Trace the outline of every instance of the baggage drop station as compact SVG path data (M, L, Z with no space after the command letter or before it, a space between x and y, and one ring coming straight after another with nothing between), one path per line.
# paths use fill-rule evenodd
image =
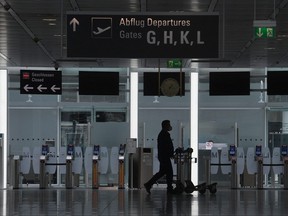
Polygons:
M60 156L57 156L53 150L54 148L44 144L41 148L41 154L38 153L39 147L33 150L34 154L26 159L22 156L15 156L11 159L12 167L11 179L13 183L11 185L13 189L27 188L31 187L32 188L39 187L39 189L45 189L61 187L68 189L71 189L79 187L98 189L101 187L113 186L118 185L118 189L124 189L126 184L125 181L125 165L126 155L125 148L126 144L120 144L119 147L115 147L114 150L119 150L116 158L110 161L117 161L117 163L112 164L117 166L113 174L118 176L117 180L119 180L112 185L104 182L100 182L99 179L101 175L101 169L104 169L99 164L101 160L101 153L106 155L107 151L106 147L101 151L101 146L97 145L86 148L84 157L82 157L82 150L78 146L78 148L73 145L68 145L67 148L63 147L60 150ZM25 183L24 179L30 169L33 169L34 174L38 176L39 183ZM52 179L57 170L64 179L63 184L53 184ZM82 184L79 183L79 178L85 176L81 176L82 172L87 176L91 175L92 179L91 182L87 182ZM32 165L31 168L28 166ZM27 169L22 169L22 167Z
M146 147L137 147L137 139L128 138L125 143L118 146L112 146L109 150L107 146L94 145L83 148L76 144L69 144L65 147L59 147L59 155L55 146L55 140L46 140L42 146L37 146L32 149L28 147L23 147L21 155L10 156L11 170L11 187L15 189L35 187L40 189L59 188L73 189L80 188L87 188L98 189L102 187L113 187L119 189L142 189L144 184L155 172L155 163L157 163L157 149ZM218 179L213 178L217 175L225 176L230 180L231 189L239 189L243 187L243 182L248 175L253 177L254 180L248 188L265 189L273 187L273 181L271 185L266 181L271 173L277 178L281 179L280 188L288 189L288 159L287 144L280 147L274 147L271 155L269 148L258 144L254 147L249 147L246 152L243 147L238 147L234 144L230 145L213 143L209 148L210 156L205 158L205 179L198 184L194 184L191 179L193 171L192 164L199 163L199 158L194 157L192 148L185 149L180 147L176 148L174 158L174 171L177 194L186 193L193 193L195 190L202 194L208 189L212 195L218 191L216 187ZM35 183L31 183L25 179L31 174L31 169L39 181ZM58 174L60 177L60 184L56 180ZM204 158L200 154L200 160Z

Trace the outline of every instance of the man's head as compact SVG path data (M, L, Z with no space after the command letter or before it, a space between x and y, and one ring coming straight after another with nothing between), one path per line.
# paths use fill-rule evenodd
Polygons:
M172 129L172 126L170 124L170 120L163 120L162 123L162 129L169 131L173 130Z

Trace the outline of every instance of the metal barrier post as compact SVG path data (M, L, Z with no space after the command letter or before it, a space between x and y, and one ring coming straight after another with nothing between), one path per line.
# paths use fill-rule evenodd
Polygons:
M258 161L257 166L257 187L258 189L262 189L263 187L263 162L262 157L259 157L257 161Z
M284 189L288 189L288 159L287 157L285 161L284 159L284 174L283 178L284 184Z
M46 156L43 155L43 157L40 157L40 189L46 189L48 184L47 178L46 167Z
M119 150L119 154L118 158L119 162L118 181L118 189L124 189L125 187L124 188L125 176L125 166L124 168L125 154L126 144L120 144Z
M92 167L92 188L94 189L98 189L99 187L98 171L98 160L93 160Z
M72 159L68 159L70 158L66 159L66 180L65 178L66 189L71 189L73 186L73 182L72 167Z
M232 160L231 165L231 187L232 189L236 189L237 187L237 165L236 160Z
M13 163L14 167L13 165L12 176L12 181L13 189L19 189L19 185L20 171L20 159L21 159L19 155L14 155L13 158Z

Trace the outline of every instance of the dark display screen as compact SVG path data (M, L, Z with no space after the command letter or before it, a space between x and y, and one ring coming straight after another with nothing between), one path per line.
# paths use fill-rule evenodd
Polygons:
M236 146L235 145L231 145L229 151L229 155L231 156L235 156L236 154Z
M124 155L125 151L125 145L120 145L119 151L119 155Z
M42 153L40 154L45 155L47 155L49 152L49 146L47 145L42 145Z
M75 152L75 150L74 145L68 145L67 148L67 155L71 155L74 156Z
M287 156L288 152L288 146L284 145L282 146L281 147L281 155L283 156Z
M262 154L262 146L256 146L255 151L255 155L257 156L261 156Z
M209 94L212 96L231 96L250 95L250 72L210 72L209 77Z
M79 95L119 95L119 72L86 72L80 71L79 74Z
M99 145L94 145L93 150L93 155L99 155L99 151L100 149Z
M288 80L288 71L268 71L267 74L267 94L270 95L288 95L288 84L287 86Z

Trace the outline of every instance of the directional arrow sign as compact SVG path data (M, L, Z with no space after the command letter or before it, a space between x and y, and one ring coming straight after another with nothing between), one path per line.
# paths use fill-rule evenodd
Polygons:
M62 72L60 71L45 71L25 70L21 70L20 73L20 93L23 94L61 94L62 92Z
M29 91L34 89L34 87L29 87L29 84L27 84L24 86L24 90L27 92L29 92Z
M79 21L75 18L73 18L70 22L69 24L72 25L73 29L73 32L77 31L76 30L76 26L79 25Z
M51 88L52 91L55 92L58 90L58 92L61 88L60 87L56 87L56 85L53 85Z
M41 83L37 88L39 92L41 92L48 89L46 88L48 87L43 87Z

